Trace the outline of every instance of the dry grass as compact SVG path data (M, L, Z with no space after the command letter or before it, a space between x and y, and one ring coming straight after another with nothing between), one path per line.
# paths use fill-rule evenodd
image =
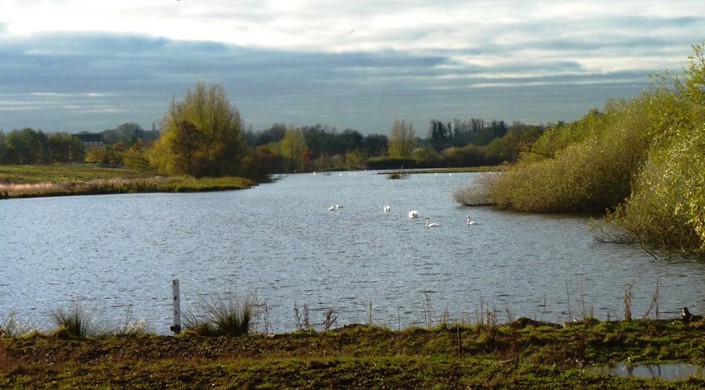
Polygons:
M501 173L499 172L487 172L480 175L472 184L455 189L452 194L453 199L458 203L465 206L484 206L493 205L494 203L491 197L492 191L500 177Z

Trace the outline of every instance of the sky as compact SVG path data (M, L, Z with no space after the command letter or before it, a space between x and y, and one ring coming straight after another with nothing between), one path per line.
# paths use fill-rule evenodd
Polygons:
M679 72L687 66L693 45L705 42L705 0L592 0L588 1L464 0L329 1L323 0L114 0L2 0L0 7L0 129L7 131L28 127L49 132L97 132L134 121L146 129L158 127L173 98L179 100L199 81L221 85L249 128L258 131L279 123L297 126L324 124L340 130L355 129L364 134L387 134L397 118L411 122L419 135L427 131L430 119L445 120L478 118L535 124L577 120L593 108L601 108L609 98L632 98L651 85L650 75L667 70Z

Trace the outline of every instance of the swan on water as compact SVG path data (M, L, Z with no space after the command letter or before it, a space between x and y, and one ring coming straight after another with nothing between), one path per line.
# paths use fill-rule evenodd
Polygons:
M385 214L389 212L391 208L389 205L384 205L383 210L383 211Z
M427 217L426 220L426 228L437 227L441 226L440 225L436 223L430 223L430 218Z
M414 210L411 210L408 215L408 216L410 220L418 217L419 216L418 211Z
M331 205L330 207L329 205L328 211L333 211L337 208L335 206Z
M466 219L466 223L468 226L472 225L476 225L479 224L475 221L471 220L471 217L468 215Z

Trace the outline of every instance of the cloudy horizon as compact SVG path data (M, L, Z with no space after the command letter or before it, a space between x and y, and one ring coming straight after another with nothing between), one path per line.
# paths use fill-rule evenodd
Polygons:
M279 122L298 126L326 124L341 130L351 128L364 133L387 133L396 119L408 120L423 135L430 120L483 118L535 124L579 119L593 107L601 108L608 98L634 97L650 85L650 75L669 69L678 72L687 65L692 46L705 40L705 3L698 1L581 1L562 4L545 1L411 1L338 3L331 1L240 1L235 5L225 0L129 0L107 3L74 0L38 1L3 0L0 10L0 127L4 131L27 127L49 131L100 131L133 121L147 129L160 122L172 98L180 99L197 81L222 84L247 125L259 131Z

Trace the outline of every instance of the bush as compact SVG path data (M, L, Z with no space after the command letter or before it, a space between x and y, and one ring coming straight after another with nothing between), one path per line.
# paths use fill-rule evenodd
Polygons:
M649 243L659 249L666 250L676 249L705 255L705 197L703 191L705 187L705 127L705 114L699 125L688 129L673 130L676 134L668 141L668 145L661 148L654 148L636 183L633 195L612 214L608 218L627 229L641 242Z
M458 203L465 206L479 206L494 205L490 195L499 178L500 172L487 172L482 174L470 185L455 189L452 194L453 199Z
M607 102L602 113L594 109L582 119L570 124L560 124L547 130L528 152L523 153L517 164L495 180L482 182L477 194L458 194L456 200L466 205L480 194L499 207L531 212L566 212L607 213L609 221L627 229L638 241L665 250L679 249L689 253L705 254L705 98L705 54L702 46L694 46L695 52L689 68L680 76L657 76L659 83L632 100L612 100Z
M661 76L659 89L660 95L659 105L664 108L661 116L652 118L663 131L655 138L649 151L648 158L644 164L635 183L631 197L607 218L630 231L639 241L666 251L678 250L703 256L705 252L705 159L705 94L703 90L705 83L705 58L702 45L694 45L695 54L690 57L690 67L680 76Z

